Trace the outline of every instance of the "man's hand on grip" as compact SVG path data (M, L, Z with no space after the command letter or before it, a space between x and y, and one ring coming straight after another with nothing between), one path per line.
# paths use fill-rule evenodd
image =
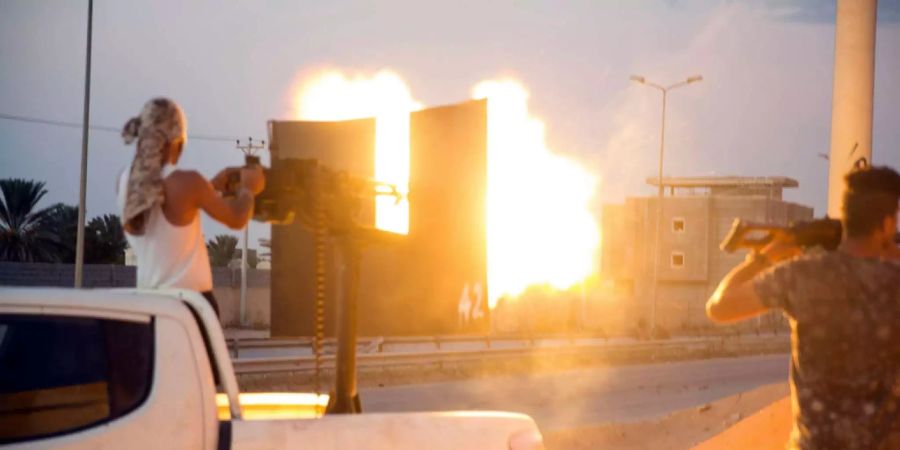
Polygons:
M259 194L265 187L265 176L262 167L258 165L252 165L241 168L241 181L240 179L241 186L249 190L254 196Z
M216 174L210 181L214 189L219 192L226 193L234 189L237 186L233 186L240 177L241 167L227 167Z
M796 244L794 237L789 233L779 230L773 232L773 240L761 250L760 254L773 263L792 258L802 254L802 248Z

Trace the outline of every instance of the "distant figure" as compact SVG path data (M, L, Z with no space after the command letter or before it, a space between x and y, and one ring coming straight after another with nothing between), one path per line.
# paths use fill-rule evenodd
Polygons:
M472 290L475 300L472 310L471 320L474 322L483 319L485 315L484 310L484 303L483 305L484 294L481 283L477 282L473 285Z
M788 316L792 334L792 358L790 374L794 424L790 440L790 449L900 449L900 268L895 259L899 253L894 240L898 223L898 201L900 197L900 173L885 167L859 169L847 175L842 208L843 241L837 251L803 253L790 236L776 235L769 245L732 270L723 280L707 304L707 315L717 322L730 322L750 318L774 308L780 309Z
M209 301L218 316L218 306L212 294L212 275L200 218L201 209L214 219L233 229L242 229L252 216L254 197L264 188L264 176L261 167L229 168L219 173L211 182L193 170L177 170L175 166L181 156L186 139L186 120L182 110L174 101L164 98L156 98L146 103L139 116L129 119L121 133L126 144L137 141L133 162L128 170L123 170L117 184L117 200L127 241L134 252L137 263L137 288L182 288L200 292ZM223 197L228 177L236 172L240 174L237 194L232 197Z
M463 329L468 326L471 316L472 301L469 292L470 288L468 282L463 287L458 304L458 328Z

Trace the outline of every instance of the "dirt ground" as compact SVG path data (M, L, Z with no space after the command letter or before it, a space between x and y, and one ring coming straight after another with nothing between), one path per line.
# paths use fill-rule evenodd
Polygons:
M544 433L547 450L589 449L594 450L608 449L627 450L650 449L688 449L720 433L742 419L789 395L788 383L778 383L761 387L754 390L719 400L701 407L678 411L662 418L632 423L616 423L549 431Z

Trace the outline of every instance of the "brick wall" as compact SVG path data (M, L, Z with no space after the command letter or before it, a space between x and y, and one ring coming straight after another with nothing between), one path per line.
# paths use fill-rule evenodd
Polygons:
M0 262L0 285L9 286L28 286L71 287L74 283L74 264L34 263L22 263ZM135 266L111 265L97 265L89 264L84 267L83 287L134 287L136 282L136 270ZM213 283L215 288L240 288L240 270L224 268L213 268ZM267 270L248 269L248 287L268 287L271 273Z
M0 285L11 286L37 286L60 287L72 287L74 283L74 265L70 264L35 263L20 263L0 262ZM86 265L84 271L83 286L88 287L126 287L135 285L135 268L128 266L106 265Z
M0 286L67 287L74 286L74 264L35 263L20 263L0 262ZM219 304L222 322L226 326L237 326L239 321L240 284L241 278L240 270L224 268L213 268L214 293ZM270 271L264 270L249 269L247 274L248 296L247 314L248 318L248 325L258 328L268 328L270 319L269 304ZM84 269L83 286L87 288L126 287L134 287L136 283L136 270L135 266L111 265L85 265Z

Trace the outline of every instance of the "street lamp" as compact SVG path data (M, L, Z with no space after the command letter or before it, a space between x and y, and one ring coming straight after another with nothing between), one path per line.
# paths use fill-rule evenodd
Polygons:
M663 198L664 194L663 177L663 166L666 110L667 94L670 90L696 82L702 81L702 75L696 75L689 77L683 81L665 87L648 81L643 76L637 75L631 75L630 80L659 90L662 94L662 110L660 143L657 184L658 184L658 194L656 218L655 242L654 247L653 284L653 291L651 315L651 337L655 337L656 333L656 313L659 285L659 271L661 252L661 227L663 215Z
M91 68L92 40L93 0L88 0L88 14L86 43L85 78L82 130L82 146L79 191L79 197L78 220L76 232L76 252L75 261L74 288L82 288L85 245L84 246L85 232L86 202L87 169L88 155L90 106Z
M247 315L247 281L249 229L250 221L248 221L243 230L243 234L242 238L243 244L241 258L241 284L239 310L239 320L241 326L248 326ZM258 165L258 157L255 157L255 152L265 148L265 140L258 144L254 144L251 137L249 137L246 144L242 145L240 140L236 140L236 147L245 154L245 163L250 164L254 159Z

